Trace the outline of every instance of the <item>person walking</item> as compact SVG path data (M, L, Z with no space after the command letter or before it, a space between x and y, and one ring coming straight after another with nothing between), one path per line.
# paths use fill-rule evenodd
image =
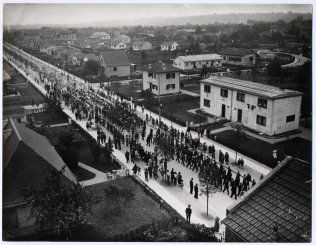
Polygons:
M192 212L191 205L188 205L188 206L185 211L186 215L186 220L189 224L190 223L190 219Z
M127 150L125 154L126 161L128 164L129 160L129 152Z
M193 178L191 178L190 183L190 194L193 194L193 186L194 188Z
M194 189L194 198L198 199L198 185L196 182Z
M135 164L132 169L133 170L133 174L136 175L138 170L138 168L136 164Z

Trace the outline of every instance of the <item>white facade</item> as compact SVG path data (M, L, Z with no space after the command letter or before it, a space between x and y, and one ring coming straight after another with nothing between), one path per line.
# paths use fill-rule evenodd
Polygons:
M109 48L118 50L122 50L126 49L126 43L122 42L112 42L109 44Z
M211 54L209 55L200 55L180 56L173 60L173 65L178 68L185 71L195 69L203 69L201 68L205 65L209 68L213 67L216 68L222 67L222 57L216 54Z
M161 51L173 51L177 49L178 45L178 43L176 42L166 42L162 44L161 45Z
M143 90L151 89L152 94L161 95L176 93L180 93L180 72L172 72L160 73L156 73L145 71L143 71Z
M268 98L243 91L235 90L234 88L230 89L226 87L216 86L207 82L207 80L201 81L200 107L206 112L215 116L225 118L233 122L240 122L246 127L270 136L290 131L297 130L299 126L299 122L301 103L301 95L297 93L290 96L278 96L274 98ZM226 93L222 91L226 89Z
M152 44L150 42L144 41L139 41L135 42L132 46L133 50L151 50L152 48Z
M223 58L222 63L225 64L233 65L244 66L251 66L255 64L255 59L254 54L247 54L249 55L242 56L226 55L222 55Z
M92 34L90 38L93 39L105 40L109 40L110 38L110 34L109 34L105 32L96 32Z

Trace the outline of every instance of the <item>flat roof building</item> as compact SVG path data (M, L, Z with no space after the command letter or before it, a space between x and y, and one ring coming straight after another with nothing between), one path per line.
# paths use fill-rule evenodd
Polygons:
M302 93L295 91L257 83L225 77L211 77L201 81L201 86L200 107L210 114L227 119L233 122L238 122L249 128L261 133L268 135L274 135L297 130L299 126L299 121L301 105Z
M201 69L204 65L209 68L212 67L216 68L217 67L221 67L222 65L222 58L220 55L216 54L201 54L199 55L178 56L175 60L174 58L173 65L178 68L179 68L184 71L192 70L197 69Z

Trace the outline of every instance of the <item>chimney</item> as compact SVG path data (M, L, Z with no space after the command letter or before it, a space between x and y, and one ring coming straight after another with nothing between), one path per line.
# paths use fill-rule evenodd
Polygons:
M274 225L273 230L271 236L271 241L273 242L277 242L279 239L280 235L278 231L278 226L276 225Z

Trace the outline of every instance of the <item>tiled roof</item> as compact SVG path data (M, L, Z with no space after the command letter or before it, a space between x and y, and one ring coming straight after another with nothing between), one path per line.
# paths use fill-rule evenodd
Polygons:
M190 62L201 61L216 60L220 60L223 58L220 55L216 54L202 54L198 55L191 55L183 56L179 56L177 57L185 62Z
M164 42L160 45L165 46L171 46L175 43L178 44L174 41L167 41L169 42Z
M271 241L272 230L274 226L277 226L280 237L277 242L309 242L311 231L311 217L312 203L311 190L312 168L311 164L288 156L283 162L279 164L276 168L241 199L240 202L230 209L227 216L222 222L246 242L267 242Z
M113 40L109 40L108 44L109 42L109 45L117 45L121 43L125 43L124 42L116 39L111 39Z
M246 55L253 54L249 49L241 48L227 48L218 53L222 54L220 55L224 55L237 56L242 57Z
M171 65L162 63L163 62L158 62L160 63L150 64L149 64L143 67L143 70L150 72L159 73L175 72L179 72L182 70Z
M101 55L104 61L104 64L107 66L129 66L129 60L127 55L125 51L111 50L112 51L108 50L110 51L105 51L101 52Z
M48 176L48 169L52 168L58 171L64 169L63 174L69 182L77 182L76 178L64 162L46 137L43 136L15 121L10 118L10 128L12 129L12 133L6 141L3 147L3 178L9 183L5 183L9 186L4 186L3 190L7 192L7 198L5 202L9 204L16 202L22 201L23 197L21 193L21 187L26 188L32 183L38 185ZM20 189L14 189L14 187L19 188Z
M256 83L249 81L237 79L226 77L211 77L201 81L202 83L206 83L223 88L244 92L250 94L256 95L262 97L271 99L275 99L296 96L301 96L302 94L301 92L285 89L281 89L278 87L262 84Z

